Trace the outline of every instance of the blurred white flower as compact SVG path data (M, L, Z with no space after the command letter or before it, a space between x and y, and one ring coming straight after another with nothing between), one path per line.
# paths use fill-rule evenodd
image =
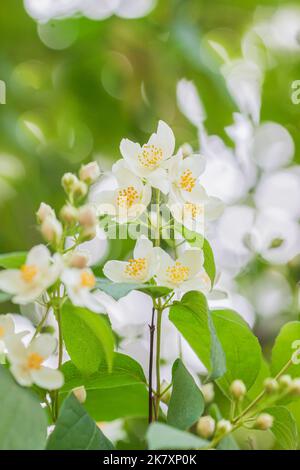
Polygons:
M183 79L178 82L177 87L177 101L180 111L186 116L188 120L192 123L199 129L206 117L206 113L197 90L193 82Z
M106 262L103 269L104 275L114 282L141 283L147 282L153 277L157 270L158 264L158 255L153 247L153 243L145 237L142 236L137 242L133 254L133 258L126 261L121 261L113 260Z
M18 335L14 335L7 338L6 341L7 353L10 364L10 370L18 383L23 386L30 386L35 384L42 388L49 390L54 390L60 388L63 384L64 380L63 375L60 371L48 368L43 365L44 361L56 350L56 339L52 336L48 334L42 334L31 341L28 347L26 348Z
M137 18L147 15L155 6L156 0L71 0L24 0L24 6L29 15L40 22L46 22L53 19L60 19L76 15L82 15L94 20L98 20L107 18L114 14L124 18Z
M14 335L15 331L15 325L13 319L13 317L9 314L5 314L7 315L0 315L0 354L4 352L5 346L5 341L10 335Z
M282 125L272 122L265 122L254 130L252 145L252 157L263 170L270 171L277 169L289 163L293 158L295 149L293 140L288 131Z
M272 15L268 12L268 16L262 19L258 19L252 28L262 39L267 47L271 50L277 50L283 53L288 52L294 53L299 52L300 48L299 34L300 32L300 10L299 6L293 5L285 5L287 6L282 6L274 11Z
M127 139L122 139L120 146L120 150L126 164L131 171L140 178L145 178L147 182L152 186L159 189L164 193L168 193L169 189L169 182L166 168L167 160L171 158L173 155L175 147L175 138L172 130L164 121L159 121L157 132L151 135L151 136L147 143L142 146Z
M292 166L292 167L263 175L255 191L254 198L256 206L260 209L267 209L268 207L272 207L280 209L285 212L286 215L296 220L300 219L300 203L299 205L300 197L300 166Z
M229 91L236 103L241 113L247 116L250 116L254 123L258 125L260 118L261 96L261 88L263 79L263 75L261 70L255 63L245 59L238 59L225 64L221 67L221 71L225 79Z
M286 279L281 273L274 270L268 270L256 279L251 287L252 294L251 299L254 306L258 314L264 317L271 317L277 315L291 307L293 297L290 285Z
M28 253L25 264L19 269L8 269L0 272L0 289L8 293L13 295L12 302L19 304L25 304L30 303L42 295L45 290L53 284L58 278L61 272L62 266L61 256L55 254L52 258L48 248L43 245L39 245L32 248Z

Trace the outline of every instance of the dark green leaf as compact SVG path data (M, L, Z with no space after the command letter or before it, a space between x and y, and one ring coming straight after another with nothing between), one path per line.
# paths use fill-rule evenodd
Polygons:
M114 449L113 444L108 440L72 393L63 402L55 428L48 440L47 450L110 450Z
M170 311L169 318L174 324L187 341L198 356L211 373L210 378L214 379L223 375L226 370L225 356L215 330L214 324L211 318L211 315L208 309L207 302L205 296L199 292L192 291L184 295L181 302L175 302Z
M276 339L272 352L271 371L274 376L285 366L294 354L296 359L295 364L293 364L289 367L288 372L292 377L300 377L300 354L297 354L297 352L300 348L300 321L294 321L285 324L282 328L279 334ZM299 363L296 363L298 359Z
M275 437L280 447L285 450L296 450L298 445L298 436L297 425L295 420L292 414L286 407L282 406L273 406L275 407L268 408L264 410L264 413L268 413L274 417L274 422L271 430Z
M104 363L102 364L97 372L87 377L81 374L71 362L65 363L62 368L65 378L65 383L61 390L61 395L65 395L74 388L84 385L87 392L87 398L84 406L91 416L97 421L109 421L123 417L146 417L148 412L148 395L146 385L146 380L141 366L133 359L123 354L115 353L113 359L113 367L110 373Z
M202 393L196 384L193 378L185 367L181 360L177 359L173 365L172 374L172 380L173 386L171 398L169 403L167 419L168 424L183 430L187 429L195 423L202 414L204 410L204 401Z
M42 408L36 395L30 390L20 386L16 383L8 370L0 365L0 399L1 405L0 428L0 450L32 450L43 449L46 443L47 431L47 417L45 412Z
M216 269L213 251L209 243L205 238L204 241L203 245L204 261L204 268L208 275L211 281L212 285L214 284L216 273Z
M68 352L73 362L80 371L85 374L91 374L97 371L102 361L105 360L109 367L112 367L114 344L114 337L108 321L105 315L96 314L84 308L77 307L73 306L70 302L66 302L63 307L62 312L62 328L65 344Z
M118 300L127 295L132 291L137 290L142 292L154 298L157 298L165 296L171 293L171 289L162 286L158 286L151 284L125 283L113 283L107 279L103 279L97 278L97 287L112 297L116 300Z
M154 423L150 425L147 434L147 438L150 450L163 449L169 450L174 449L200 449L208 446L209 442L196 436L192 434L161 423Z
M17 269L26 262L27 252L12 252L14 253L2 254L0 256L0 267L7 269Z

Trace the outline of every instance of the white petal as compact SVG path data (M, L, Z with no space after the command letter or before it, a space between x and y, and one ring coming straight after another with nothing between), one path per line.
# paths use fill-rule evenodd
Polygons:
M12 364L10 368L10 371L14 377L17 382L22 386L31 386L33 382L33 381L29 372L28 369L21 364Z
M44 269L48 267L49 265L50 260L51 256L50 252L46 246L42 245L38 245L34 247L29 251L26 261L26 264L38 266L40 269Z
M134 258L147 258L151 256L153 249L153 243L149 239L142 235L136 243L133 254L134 254Z
M12 363L21 364L23 363L26 358L26 349L19 335L13 335L6 338L5 343L7 348L9 361Z
M8 314L4 315L0 315L0 328L1 326L4 330L4 336L10 335L14 334L15 330L15 324L12 315ZM0 334L0 338L1 340L1 336Z
M206 164L206 159L203 155L197 154L199 155L195 155L185 158L182 165L183 167L183 171L187 169L191 170L192 174L194 178L197 178L204 172Z
M185 266L189 268L189 277L192 277L196 275L202 268L204 261L203 251L198 249L195 249L191 250L186 250L177 260Z
M199 95L193 82L183 79L178 82L177 87L177 99L178 105L182 113L186 116L189 121L197 127L199 127L206 118L205 111Z
M15 294L16 293L21 289L23 288L23 282L20 275L20 271L18 270L8 269L10 270L6 270L0 271L0 289L5 292L7 292L11 294Z
M175 147L175 137L173 132L171 128L163 121L159 121L159 122L157 130L157 140L164 153L164 159L169 158L173 155Z
M147 15L154 7L156 3L156 0L122 0L116 9L116 14L121 17L126 18L138 18Z
M293 139L287 130L279 124L271 122L267 122L259 126L255 131L253 139L252 150L253 157L261 168L268 171L279 168L289 163L293 157L295 149Z
M106 262L103 268L103 272L106 277L114 282L118 283L119 282L129 282L136 283L136 280L132 279L131 281L124 273L125 269L128 263L124 261L111 260L111 261Z
M61 388L64 382L64 378L63 375L60 371L52 369L46 367L42 367L36 370L31 370L31 376L34 383L40 387L49 390L55 390Z
M170 184L166 170L162 168L157 168L157 169L151 172L147 177L147 181L155 188L159 189L163 194L167 194L168 193L170 188Z
M126 162L133 171L138 168L138 157L141 152L141 148L140 144L132 142L131 140L127 139L122 139L121 143L120 144L120 150L123 157Z
M42 334L38 336L32 341L27 349L28 355L32 352L34 352L46 359L47 358L55 351L57 344L55 337L50 334Z

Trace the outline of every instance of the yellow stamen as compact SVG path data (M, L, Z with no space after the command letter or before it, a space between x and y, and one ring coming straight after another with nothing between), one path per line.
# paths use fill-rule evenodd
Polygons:
M92 272L84 271L81 274L81 286L84 287L91 289L96 286L96 279Z
M169 277L169 279L172 283L177 284L181 283L188 279L189 273L189 268L185 266L177 260L174 265L167 268L167 272Z
M142 166L151 170L157 168L159 164L163 158L163 153L161 148L157 147L154 145L149 145L147 144L142 146L142 152L138 157L139 161Z
M0 326L0 338L4 336L5 332L4 328Z
M189 213L193 219L196 219L198 216L203 215L204 211L203 205L202 204L186 203L184 205L184 211L185 213Z
M29 369L39 370L41 367L42 362L43 364L44 358L37 353L33 352L30 354L29 355L27 361L27 365Z
M182 173L182 174L179 180L179 187L184 190L188 192L191 192L194 187L196 183L196 178L194 178L191 170L187 169Z
M134 259L129 259L124 271L127 275L135 279L142 279L145 275L147 267L147 262L145 258L138 258Z
M36 265L28 265L24 264L26 265L21 266L20 270L21 272L21 276L24 281L29 283L33 281L38 272L38 269Z
M118 191L117 201L117 205L120 207L125 208L129 208L134 204L138 202L139 198L139 194L137 190L132 186L129 186L129 187L122 189Z

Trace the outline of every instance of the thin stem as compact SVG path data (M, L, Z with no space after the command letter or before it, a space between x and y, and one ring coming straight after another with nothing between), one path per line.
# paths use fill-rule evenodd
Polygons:
M160 246L160 190L157 189L156 192L156 214L157 218L156 225L155 244L156 248Z
M56 317L58 325L58 368L59 370L62 364L63 354L63 340L61 322L61 311L59 306L56 311ZM55 415L56 419L57 419L59 411L59 394L58 389L55 393Z
M152 314L151 323L149 326L150 336L150 346L149 367L149 378L148 382L149 386L148 399L149 408L148 415L148 420L150 424L153 420L153 389L152 385L153 371L153 366L154 344L154 340L155 326L154 322L155 314L155 309L153 306L152 310Z
M32 342L36 337L41 331L46 321L50 310L50 306L48 306L46 310L45 314L42 318L36 329L36 330L31 340Z
M158 419L159 409L160 400L161 396L161 386L160 367L160 363L161 341L161 335L162 315L163 311L160 306L157 309L157 315L156 336L156 396L156 419Z

